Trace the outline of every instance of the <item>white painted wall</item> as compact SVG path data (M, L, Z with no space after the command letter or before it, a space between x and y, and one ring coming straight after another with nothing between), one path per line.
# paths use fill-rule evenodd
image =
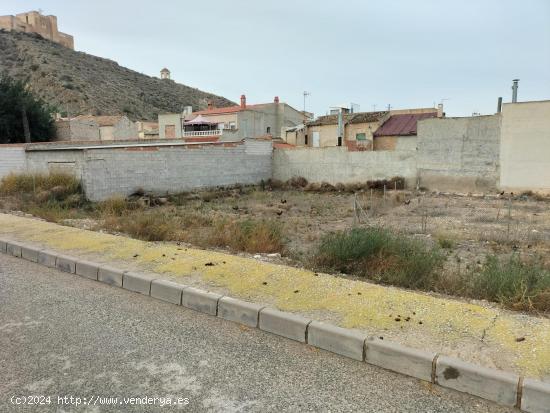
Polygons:
M550 192L550 100L545 101L512 103L503 104L502 116L500 159L501 164L500 183L502 189L513 191L532 190L546 193Z

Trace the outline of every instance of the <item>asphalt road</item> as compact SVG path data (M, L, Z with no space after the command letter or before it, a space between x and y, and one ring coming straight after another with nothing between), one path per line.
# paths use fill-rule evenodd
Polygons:
M242 412L494 412L509 411L486 401L440 388L409 378L272 335L122 290L0 254L0 412L42 411L81 412L135 411ZM141 405L125 405L131 397L139 398ZM168 396L173 401L180 397L178 406L166 405ZM41 405L15 404L29 401L31 395L30 401L45 403ZM117 404L99 405L106 401Z

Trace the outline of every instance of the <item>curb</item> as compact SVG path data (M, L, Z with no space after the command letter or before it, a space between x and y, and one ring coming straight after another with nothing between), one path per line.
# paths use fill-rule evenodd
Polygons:
M550 384L507 372L475 365L455 358L415 349L375 338L369 338L360 332L308 319L298 315L187 286L154 276L126 271L80 259L23 243L0 238L0 252L63 271L101 282L224 319L242 324L338 354L342 356L370 364L461 392L466 393L507 406L519 408L523 411L531 413L550 413Z

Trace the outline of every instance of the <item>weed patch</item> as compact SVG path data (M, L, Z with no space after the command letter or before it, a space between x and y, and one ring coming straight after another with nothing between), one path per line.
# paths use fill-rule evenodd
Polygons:
M443 262L444 258L439 249L430 247L419 241L402 236L394 234L384 229L374 228L356 228L351 230L329 233L322 238L319 246L314 255L314 264L322 269L328 269L366 277L375 281L404 287L433 290L439 278L438 270Z

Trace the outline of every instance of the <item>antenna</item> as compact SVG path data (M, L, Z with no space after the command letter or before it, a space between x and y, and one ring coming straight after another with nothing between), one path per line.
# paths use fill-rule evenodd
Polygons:
M306 98L311 95L311 93L306 91L304 91L303 94L303 100L304 102L303 107L303 111L305 115L306 109Z

